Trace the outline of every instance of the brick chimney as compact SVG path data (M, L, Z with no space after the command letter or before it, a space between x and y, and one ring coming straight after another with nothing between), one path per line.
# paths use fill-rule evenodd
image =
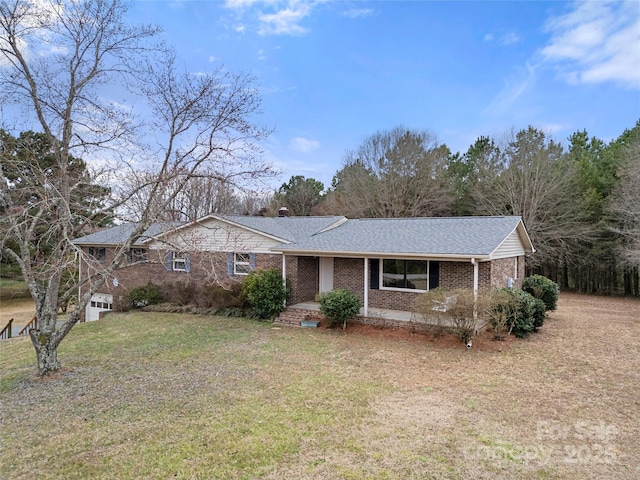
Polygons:
M287 207L280 207L278 211L278 216L281 217L289 217L289 212Z

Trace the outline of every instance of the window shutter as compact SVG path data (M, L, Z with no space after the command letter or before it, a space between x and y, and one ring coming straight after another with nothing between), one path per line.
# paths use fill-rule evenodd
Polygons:
M438 288L439 284L439 268L440 262L436 261L429 261L429 290L433 289Z
M234 271L234 254L232 253L227 253L227 274L229 275L233 275Z
M165 258L165 267L167 271L172 271L173 269L173 252L168 252Z
M126 263L129 264L133 263L133 258L131 250L126 253Z
M188 254L185 254L184 259L185 257L185 269L186 273L190 273L191 272L191 268L190 257Z
M370 289L379 289L379 259L370 259Z
M251 253L249 254L250 262L250 268L251 270L255 270L256 266L256 255L255 253Z

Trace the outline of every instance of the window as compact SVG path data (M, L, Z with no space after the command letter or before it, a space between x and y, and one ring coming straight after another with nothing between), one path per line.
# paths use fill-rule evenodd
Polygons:
M106 259L106 248L93 247L89 247L89 255L93 257L96 260L102 263L104 263Z
M514 274L513 278L516 279L518 278L519 260L519 257L516 256L514 260Z
M416 260L384 259L382 273L382 287L387 288L414 289L417 290L428 290L428 261Z
M387 259L381 259L382 266L379 276L380 280L379 284L382 289L401 289L423 291L439 287L439 262L435 261L419 260ZM372 269L378 269L377 263L372 262ZM378 288L376 284L372 281L372 288Z
M188 254L181 253L177 252L169 252L165 258L165 267L167 271L171 271L191 273L191 267L190 258Z
M229 252L227 255L227 275L246 275L256 269L256 253L233 253Z
M234 253L234 266L233 273L239 275L246 275L252 270L251 263L251 259L250 254L242 253Z
M128 253L127 258L129 264L138 263L145 263L147 260L147 253L146 249L138 248L134 248Z
M172 270L175 271L181 271L186 272L187 270L187 264L186 257L179 255L175 255L173 259L173 265Z

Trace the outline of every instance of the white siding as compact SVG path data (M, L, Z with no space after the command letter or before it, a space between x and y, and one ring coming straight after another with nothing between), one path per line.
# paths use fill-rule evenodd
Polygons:
M511 257L520 256L525 254L525 248L518 233L517 228L497 247L491 255L491 259L506 258Z
M163 237L163 241L154 241L149 244L150 249L198 251L240 252L269 253L270 247L283 243L272 238L214 219L209 219L205 223L188 227Z

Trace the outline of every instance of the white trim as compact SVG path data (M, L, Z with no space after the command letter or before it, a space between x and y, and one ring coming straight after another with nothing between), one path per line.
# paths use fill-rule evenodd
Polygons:
M369 259L365 257L364 260L364 300L363 311L364 317L368 317L368 305L369 297L368 299L369 283L369 269L368 265L369 263Z
M179 257L176 257L175 252L172 261L172 271L182 272L186 272L187 271L186 262L186 258L184 255ZM177 267L178 262L179 263L185 266L181 268Z
M473 285L474 305L474 309L473 314L475 319L477 320L477 301L478 295L479 273L479 264L474 257L473 259L472 257L471 262L473 266Z
M283 285L286 290L286 257L283 252L282 257L282 277ZM287 306L287 302L286 297L284 301L284 305L285 307Z
M240 275L245 276L249 274L251 270L251 260L250 253L233 252L233 275ZM238 255L242 255L247 257L247 261L238 261L237 258ZM238 271L238 266L246 266L246 271Z
M316 250L297 250L275 246L270 249L270 253L280 253L289 255L310 256L329 256L345 258L387 258L411 260L446 261L454 261L467 262L474 258L478 261L489 261L493 259L488 255L475 255L439 254L433 255L429 254L411 253L377 252L332 251Z

